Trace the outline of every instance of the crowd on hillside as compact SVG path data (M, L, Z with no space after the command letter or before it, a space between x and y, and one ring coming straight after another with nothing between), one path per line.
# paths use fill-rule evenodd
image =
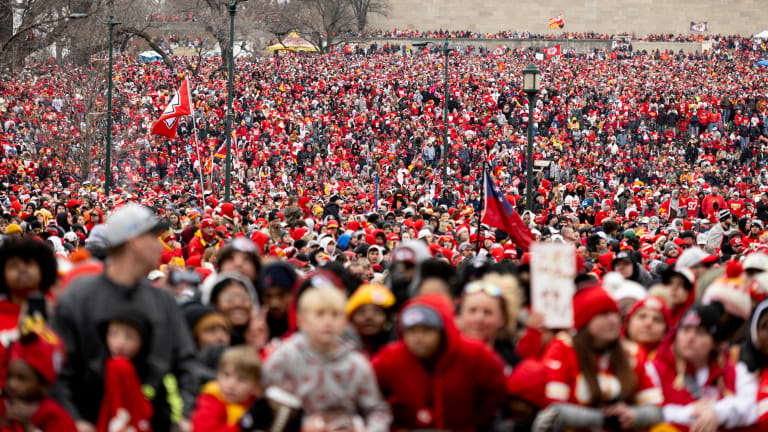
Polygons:
M0 271L0 431L190 431L308 430L313 431L646 429L690 431L759 430L768 426L768 300L768 108L759 61L765 48L749 39L727 37L723 46L707 53L602 51L537 60L533 51L456 50L448 56L448 93L443 95L443 54L429 49L374 49L359 53L236 59L231 200L225 200L226 78L217 59L176 59L177 70L117 55L114 76L112 190L104 190L104 149L86 146L106 104L98 67L33 63L0 82ZM573 248L575 259L557 264L575 273L572 325L550 328L539 304L531 304L531 246L482 221L485 170L535 241ZM184 79L189 79L193 114L179 119L175 140L148 134ZM533 61L542 69L542 84L530 118L520 70ZM534 128L534 202L525 203L527 126ZM448 117L447 147L443 141L443 115Z

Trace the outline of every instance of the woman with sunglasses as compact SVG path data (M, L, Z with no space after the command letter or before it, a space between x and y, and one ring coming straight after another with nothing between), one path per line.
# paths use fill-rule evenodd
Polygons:
M660 406L663 401L662 392L654 384L646 372L644 357L636 344L625 342L620 339L620 317L618 305L601 286L591 286L579 290L573 297L574 327L576 332L573 336L561 335L547 346L541 360L548 370L549 380L545 388L546 396L553 403L536 417L533 430L561 430L565 428L602 428L612 430L645 429L660 422L662 418Z
M468 283L464 288L460 302L458 320L462 333L467 337L480 340L499 354L507 366L515 366L520 360L515 351L514 339L521 298L515 277L511 275L502 275L494 273L487 275L482 279Z

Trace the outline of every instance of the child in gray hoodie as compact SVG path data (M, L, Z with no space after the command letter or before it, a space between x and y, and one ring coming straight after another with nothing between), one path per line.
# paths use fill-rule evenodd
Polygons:
M294 335L277 348L268 358L264 368L266 385L278 386L300 398L305 416L303 430L361 429L362 425L356 415L362 414L365 430L371 432L387 432L392 419L388 404L382 397L373 371L367 359L350 345L342 341L341 336L345 327L345 298L341 291L332 287L316 288L306 289L298 300L298 322L301 332Z

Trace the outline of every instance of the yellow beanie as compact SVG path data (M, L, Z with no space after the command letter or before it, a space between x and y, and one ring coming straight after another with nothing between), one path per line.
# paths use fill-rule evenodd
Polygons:
M365 304L374 304L386 308L391 307L395 302L395 298L388 288L382 284L376 283L368 283L360 286L349 299L346 306L346 312L348 317L352 315L356 309Z
M18 224L14 223L12 223L7 226L5 233L6 235L16 233L21 233L23 232L21 228Z

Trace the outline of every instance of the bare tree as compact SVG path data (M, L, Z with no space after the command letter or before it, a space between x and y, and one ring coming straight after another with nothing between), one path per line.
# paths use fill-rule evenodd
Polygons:
M367 26L370 13L371 14L377 14L385 17L388 16L390 6L387 0L347 0L349 3L353 11L357 25L357 30L362 33Z

